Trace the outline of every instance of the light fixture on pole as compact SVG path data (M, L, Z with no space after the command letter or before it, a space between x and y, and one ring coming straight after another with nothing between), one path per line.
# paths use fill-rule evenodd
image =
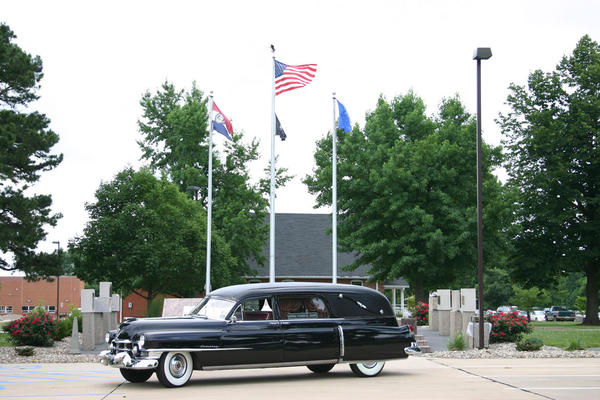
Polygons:
M193 192L194 196L194 200L197 201L198 201L198 195L200 188L201 187L195 186L187 186L187 190L189 190Z
M474 52L473 59L477 61L477 238L478 260L478 287L479 309L479 321L478 325L479 329L479 349L484 349L484 294L483 288L484 284L483 279L483 232L482 209L482 153L481 122L481 60L486 60L492 57L492 53L490 48L477 48Z
M57 245L57 262L58 266L57 275L57 295L56 310L56 314L57 318L59 317L59 313L60 303L59 301L60 285L60 243L59 241L53 241L52 243Z

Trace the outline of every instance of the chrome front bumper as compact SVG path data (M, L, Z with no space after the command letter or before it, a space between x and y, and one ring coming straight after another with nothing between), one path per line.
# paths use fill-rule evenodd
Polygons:
M154 369L158 367L158 359L145 358L141 359L132 358L127 352L119 352L115 354L111 354L110 350L100 352L100 364L117 368L121 368L141 370Z

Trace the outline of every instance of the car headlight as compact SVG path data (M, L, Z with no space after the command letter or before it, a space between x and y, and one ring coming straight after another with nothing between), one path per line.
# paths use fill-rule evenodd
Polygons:
M143 347L145 343L145 337L142 333L139 338L138 343L140 347Z
M108 343L110 342L110 334L108 331L105 335L105 342Z
M138 344L134 344L132 347L132 355L135 356L139 353L139 346Z

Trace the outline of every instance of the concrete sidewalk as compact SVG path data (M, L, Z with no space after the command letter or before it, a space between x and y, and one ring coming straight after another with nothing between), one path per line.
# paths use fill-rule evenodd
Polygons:
M417 330L417 334L423 335L427 343L431 350L431 352L444 351L448 350L447 345L448 347L449 336L441 336L438 331L432 331L429 326L418 326Z
M195 371L190 382L183 388L165 389L153 374L147 383L126 383L117 369L103 366L97 363L77 364L0 364L0 398L17 400L94 399L162 400L174 398L178 400L223 399L263 400L275 396L290 400L322 399L339 400L374 398L429 399L494 400L538 400L542 398L561 400L596 400L600 398L600 359L428 359L424 357L409 357L408 359L388 361L380 376L373 378L356 378L347 364L336 365L328 374L313 374L306 367L213 371Z

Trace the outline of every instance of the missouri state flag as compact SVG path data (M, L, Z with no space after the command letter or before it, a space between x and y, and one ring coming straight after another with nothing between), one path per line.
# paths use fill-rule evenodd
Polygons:
M221 112L217 105L213 101L213 117L212 126L214 130L224 135L227 139L232 140L233 128L231 123L227 117Z

